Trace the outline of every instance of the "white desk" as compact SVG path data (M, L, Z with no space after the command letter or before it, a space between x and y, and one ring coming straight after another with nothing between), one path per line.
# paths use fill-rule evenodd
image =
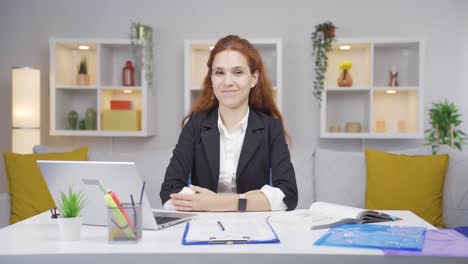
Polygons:
M468 263L468 259L452 258L384 256L381 250L316 246L312 244L328 230L303 231L276 223L272 224L282 243L276 244L234 245L217 245L183 246L181 240L185 224L181 224L159 231L144 231L142 241L136 244L107 244L107 227L83 226L81 240L72 242L59 240L58 222L50 217L50 213L46 212L42 214L13 225L0 229L0 263L4 264L9 263L100 263L130 263L134 264L149 263L213 263L217 264L236 263L331 263ZM432 229L436 229L409 211L387 211L391 214L400 217L405 220L389 223L389 224L405 226L422 226ZM218 214L208 213L199 217L225 217L229 215L225 213ZM266 216L276 213L244 213Z

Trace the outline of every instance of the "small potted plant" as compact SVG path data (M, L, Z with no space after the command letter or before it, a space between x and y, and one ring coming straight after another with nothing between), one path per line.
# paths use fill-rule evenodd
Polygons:
M325 75L327 68L328 64L328 60L327 53L332 50L332 44L335 39L336 26L330 21L325 22L315 26L315 30L312 34L313 48L313 54L315 57L315 73L314 90L313 94L320 104L322 100L322 93L324 89L324 85Z
M85 207L86 203L83 192L75 192L69 187L68 193L60 192L60 201L58 201L58 209L60 213L60 217L58 219L60 231L63 239L66 240L78 240L80 236L82 221L82 217L80 214L81 210Z
M86 57L83 56L79 64L78 69L77 80L76 78L77 85L89 85L90 79L88 74L88 70Z
M426 143L425 145L432 145L432 154L436 154L440 144L448 145L453 148L456 148L462 151L462 145L466 145L466 134L457 128L462 122L461 115L458 111L458 107L453 103L449 103L446 99L442 102L432 103L432 107L429 111L431 128L425 131L426 135L425 137Z

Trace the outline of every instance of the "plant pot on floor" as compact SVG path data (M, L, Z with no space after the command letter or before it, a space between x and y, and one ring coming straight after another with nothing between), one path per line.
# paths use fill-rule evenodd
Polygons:
M70 218L60 217L58 219L60 234L62 240L71 241L75 241L80 239L80 236L82 224L82 217L74 217Z

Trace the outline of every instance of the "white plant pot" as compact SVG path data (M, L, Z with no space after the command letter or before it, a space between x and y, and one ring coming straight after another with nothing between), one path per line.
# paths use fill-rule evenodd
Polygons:
M82 217L69 218L65 218L59 217L58 220L61 237L63 240L72 241L78 240L80 239L80 235L82 223Z

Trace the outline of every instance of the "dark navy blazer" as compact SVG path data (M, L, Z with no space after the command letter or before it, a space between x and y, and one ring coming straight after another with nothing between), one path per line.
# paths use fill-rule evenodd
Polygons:
M247 128L238 164L236 176L237 192L244 193L253 190L259 190L265 185L270 183L270 167L272 171L272 185L282 190L285 195L284 202L290 211L296 208L298 200L298 194L294 170L280 120L259 112L250 109ZM166 172L164 181L161 188L160 195L163 204L170 199L170 194L180 192L187 183L190 175L192 184L217 192L220 166L220 136L217 124L218 120L218 109L216 108L210 112L193 114L183 128Z

